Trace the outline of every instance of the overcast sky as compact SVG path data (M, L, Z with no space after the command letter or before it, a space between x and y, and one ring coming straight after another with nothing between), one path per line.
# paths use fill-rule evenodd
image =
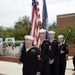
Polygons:
M7 27L13 27L16 21L18 21L19 18L25 16L26 15L31 18L31 14L32 8L31 3L32 5L32 0L0 0L0 26ZM47 9L48 13L48 19L49 23L54 23L52 22L56 21L56 16L61 14L74 13L75 13L75 0L46 0ZM42 14L42 0L38 0L40 1L40 7L39 5L40 11L41 16Z

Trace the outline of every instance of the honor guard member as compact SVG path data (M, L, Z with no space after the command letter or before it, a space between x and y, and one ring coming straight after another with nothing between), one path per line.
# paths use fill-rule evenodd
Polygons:
M49 51L48 53L49 49L48 51L50 42L48 39L45 39L46 35L46 30L45 29L41 29L39 30L41 42L41 50L43 61L43 66L42 70L41 75L49 75Z
M25 47L24 45L21 51L21 55L19 61L20 64L23 63L23 75L40 75L41 74L42 66L42 61L41 54L40 50L36 47L32 45L32 43L34 39L32 36L28 35L26 35L25 38Z
M46 34L46 30L44 29L40 29L39 31L41 43L42 45L42 43L45 39Z
M73 71L75 71L75 54L73 57L73 67L74 67Z
M60 44L60 49L59 62L59 75L65 75L66 65L66 56L69 52L68 47L67 45L63 43L63 40L64 36L63 35L59 35L58 38L58 40Z
M73 67L74 67L73 71L75 71L75 54L74 52L73 61ZM75 49L75 44L74 47Z
M53 31L49 31L50 44L49 47L49 70L50 74L48 75L59 75L59 57L58 59L59 53L59 42L54 38L55 34L55 32Z

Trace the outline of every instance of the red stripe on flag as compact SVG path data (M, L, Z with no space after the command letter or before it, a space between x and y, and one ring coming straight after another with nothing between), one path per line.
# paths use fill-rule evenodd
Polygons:
M39 7L39 3L38 0L32 0L32 21L31 25L32 23L31 28L31 36L35 37L34 38L34 42L32 43L38 47L40 47L40 40L39 29L39 25L38 20L40 17L39 10L38 5Z

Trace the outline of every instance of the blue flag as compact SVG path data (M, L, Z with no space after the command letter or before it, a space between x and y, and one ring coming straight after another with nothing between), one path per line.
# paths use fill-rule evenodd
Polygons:
M42 18L42 28L45 29L46 29L46 39L49 39L48 28L48 17L46 4L45 0L43 0L43 11L42 15L43 13Z

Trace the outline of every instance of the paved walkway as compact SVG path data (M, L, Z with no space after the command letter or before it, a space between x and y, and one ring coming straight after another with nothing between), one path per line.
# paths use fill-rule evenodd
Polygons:
M5 74L4 74L0 73L0 75L7 75Z
M22 69L22 65L17 64L19 63L6 62L0 61L0 73L8 75L23 75L21 73L23 72L21 71Z
M0 61L0 75L22 75L22 65L17 64L19 63L6 62ZM75 75L74 73L75 72L71 70L73 69L72 59L68 58L71 59L67 61L66 74L64 75ZM71 56L71 58L72 58L72 57Z

